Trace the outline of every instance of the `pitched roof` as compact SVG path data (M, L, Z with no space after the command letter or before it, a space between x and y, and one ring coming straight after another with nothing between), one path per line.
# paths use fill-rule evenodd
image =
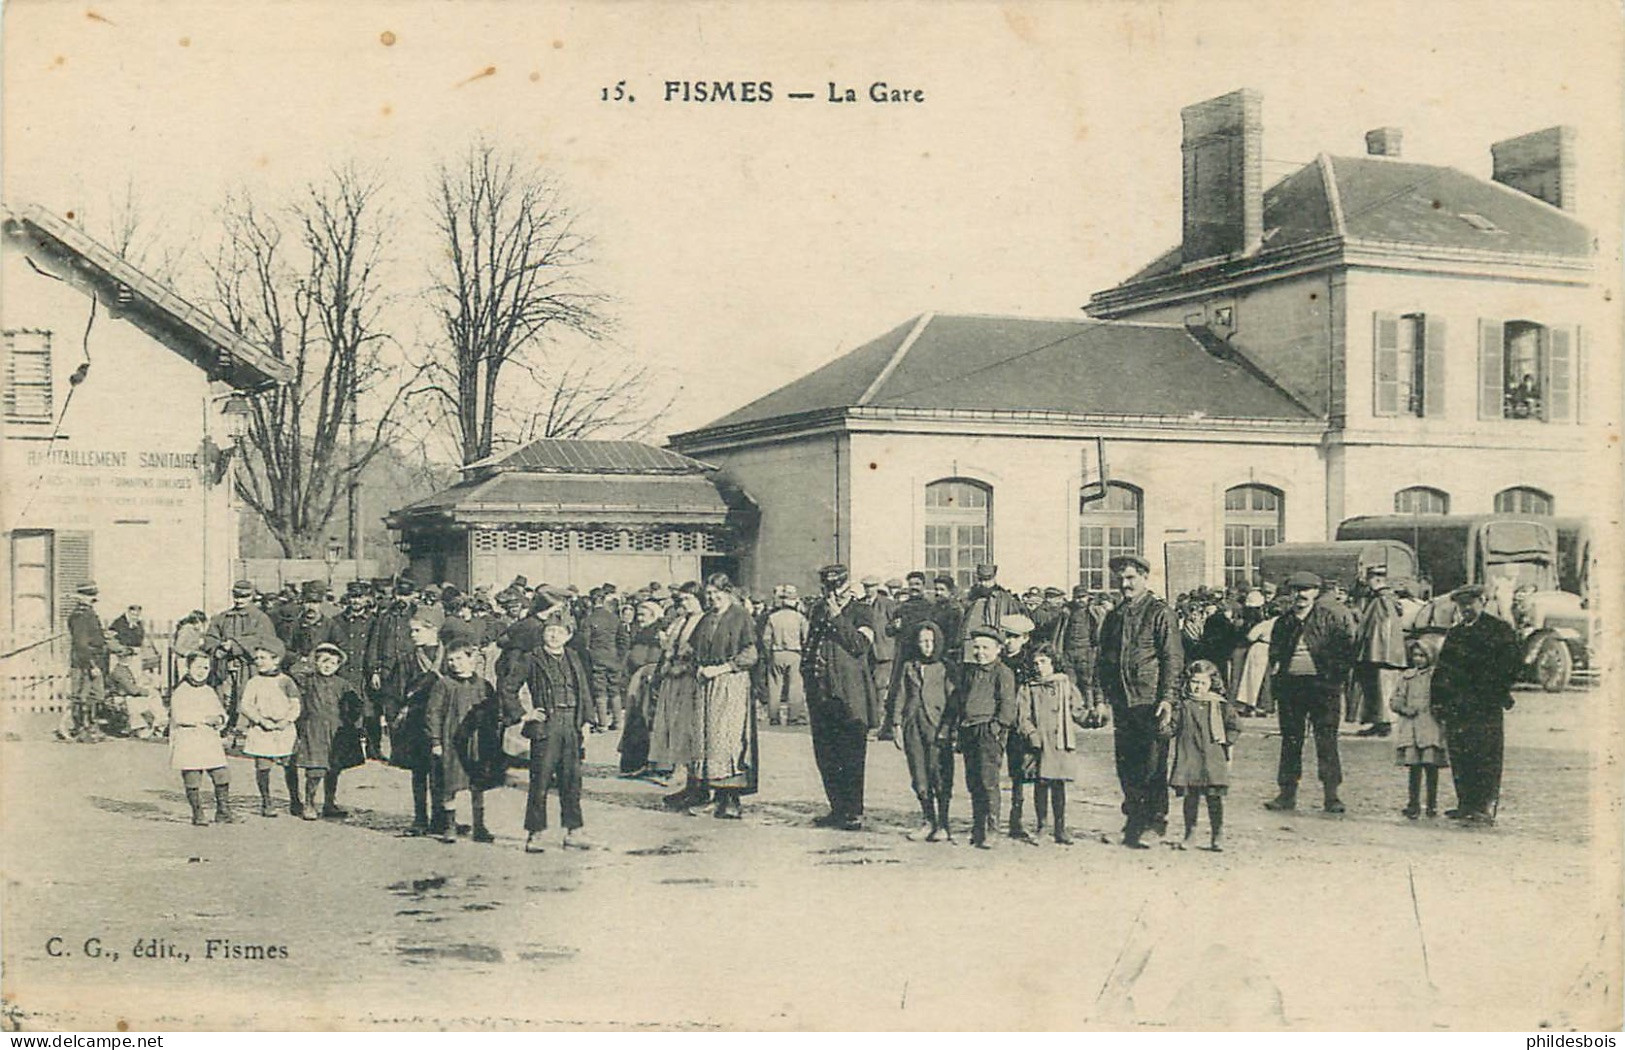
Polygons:
M293 368L228 329L205 312L143 273L75 226L40 207L31 205L15 211L9 207L3 209L5 231L27 251L66 271L60 275L72 283L88 282L110 308L115 308L153 338L236 388L253 389L292 380Z
M489 457L465 467L465 472L482 475L503 472L557 473L603 475L683 475L701 474L710 469L707 465L676 453L635 441L560 439L540 439L508 452Z
M1265 236L1256 261L1327 238L1406 245L1420 249L1464 249L1508 254L1586 258L1592 253L1592 233L1573 216L1521 191L1447 167L1380 157L1334 157L1322 155L1265 190L1262 224ZM1160 255L1117 287L1122 288L1177 274L1184 262L1178 246Z
M1308 421L1314 414L1244 363L1212 354L1187 331L1179 326L1076 320L1050 320L1000 316L928 314L900 326L814 372L682 438L720 428L850 408L1035 412L1099 416L1145 416Z

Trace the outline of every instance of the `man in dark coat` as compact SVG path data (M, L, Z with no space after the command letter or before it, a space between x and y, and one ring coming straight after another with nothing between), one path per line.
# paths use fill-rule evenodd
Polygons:
M1321 581L1314 573L1294 572L1285 583L1292 596L1292 607L1279 617L1271 635L1269 655L1271 689L1281 732L1281 748L1277 778L1280 793L1265 806L1273 811L1295 810L1307 724L1315 739L1318 775L1323 787L1325 812L1342 813L1345 808L1337 794L1342 779L1338 743L1342 692L1353 662L1355 626L1351 612L1341 602L1320 599Z
M103 626L95 608L100 590L93 581L86 581L76 588L78 600L67 621L70 643L70 672L71 702L57 732L58 738L92 742L102 738L98 724L99 708L104 699L109 670L109 651Z
M1170 724L1184 662L1179 631L1172 609L1149 590L1150 563L1137 555L1114 557L1108 566L1118 577L1123 600L1109 612L1100 630L1097 664L1098 682L1113 710L1116 767L1124 799L1121 807L1125 817L1123 845L1136 849L1150 848L1140 840L1147 831L1164 834L1167 816L1167 742L1160 732Z
M226 713L228 725L235 723L238 703L248 680L253 674L252 654L256 643L279 638L269 616L253 602L255 588L249 580L237 580L232 587L232 606L211 619L204 634L203 649L215 658L213 680Z
M133 603L109 625L108 629L122 646L133 652L138 652L145 646L146 632L142 616L142 606Z
M330 622L329 640L343 652L345 657L337 674L355 687L358 696L365 697L368 686L365 663L368 637L371 631L373 618L366 608L365 595L366 585L353 581L346 590L343 612Z
M1504 754L1504 712L1514 706L1511 689L1520 669L1521 651L1515 630L1505 622L1486 613L1484 588L1469 585L1452 593L1462 617L1445 635L1432 681L1432 710L1444 725L1458 805L1446 814L1470 823L1492 824L1498 801Z
M976 582L969 594L969 602L962 616L958 633L959 647L962 652L971 630L977 627L989 627L999 631L1005 616L1017 613L1026 614L1026 609L1020 599L997 582L998 565L984 562L975 567Z
M364 659L368 702L364 715L364 728L370 755L381 756L381 725L392 720L405 702L406 689L416 668L416 649L411 636L410 625L417 606L413 599L415 587L412 581L404 578L396 581L393 601L374 618L368 637Z
M896 606L883 631L895 646L892 672L884 688L885 709L880 739L890 739L891 728L897 721L903 666L918 655L914 650L920 626L928 621L942 629L942 639L949 638L948 629L942 622L944 608L927 596L925 573L915 570L905 576L907 598ZM946 653L937 653L937 659L946 659Z
M1360 720L1368 726L1357 735L1386 737L1390 735L1393 718L1391 702L1402 671L1408 665L1404 632L1401 624L1403 613L1397 596L1389 586L1386 565L1373 565L1366 572L1367 599L1358 621L1354 673L1354 681L1361 697Z
M949 650L947 658L951 661L958 660L962 655L960 627L964 608L958 599L955 580L951 574L941 574L933 579L933 601L936 610L934 620L943 630Z
M887 634L886 629L896 615L897 603L882 588L882 581L877 575L867 575L862 580L863 596L856 601L867 616L867 624L873 633L873 671L878 695L883 698L889 693L894 669L897 645L896 636ZM882 727L889 727L890 721L881 721Z
M844 565L828 565L819 571L824 600L813 608L807 651L802 667L808 702L815 758L832 811L815 822L820 826L861 831L862 825L867 732L878 722L880 713L872 666L873 627L850 589L848 572Z
M590 677L593 707L592 728L595 733L618 728L620 719L619 673L623 658L618 646L619 618L610 606L610 593L600 586L589 593L590 608L583 620L581 630L583 641L580 650Z
M1096 617L1090 607L1090 595L1087 587L1080 584L1073 589L1072 598L1046 626L1035 631L1034 642L1052 644L1061 655L1065 670L1086 702L1092 706L1100 697L1097 675L1098 645L1101 619Z

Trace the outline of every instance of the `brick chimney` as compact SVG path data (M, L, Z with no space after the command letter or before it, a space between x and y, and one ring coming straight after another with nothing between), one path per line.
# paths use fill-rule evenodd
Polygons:
M1365 136L1366 147L1368 155L1401 158L1403 133L1400 127L1383 127L1368 131Z
M1262 97L1257 91L1244 89L1182 108L1183 200L1182 259L1187 264L1217 257L1245 254L1257 250L1262 240Z
M1567 126L1556 126L1495 143L1491 147L1493 162L1493 180L1543 200L1557 207L1572 211L1577 206L1576 183L1575 129Z

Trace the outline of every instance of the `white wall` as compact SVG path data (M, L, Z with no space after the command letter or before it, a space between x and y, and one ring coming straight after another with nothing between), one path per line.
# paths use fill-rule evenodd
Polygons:
M229 603L230 571L237 552L235 515L226 484L205 489L198 469L189 463L167 464L143 454L197 454L206 432L221 446L230 443L204 372L100 304L86 336L92 300L74 286L37 274L9 244L0 260L0 328L51 330L55 413L60 413L70 389L68 377L88 353L91 364L86 380L75 389L55 442L48 441L53 425L0 423L0 506L5 529L42 528L93 532L93 572L101 588L100 607L108 621L130 602L139 602L152 622L170 622L196 607L215 610ZM114 461L97 466L41 462L47 449L59 453L115 453Z

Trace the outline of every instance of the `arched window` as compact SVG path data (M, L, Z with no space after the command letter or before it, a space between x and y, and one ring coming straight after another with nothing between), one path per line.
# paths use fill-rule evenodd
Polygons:
M929 483L925 488L925 568L934 575L945 572L952 575L962 590L973 585L975 565L992 560L992 491L989 486L965 479L950 478Z
M1394 497L1394 509L1396 513L1423 515L1445 515L1449 513L1450 498L1447 492L1437 489L1424 486L1414 486L1397 491Z
M1225 494L1224 539L1224 569L1226 586L1249 584L1257 578L1257 557L1263 550L1279 542L1284 531L1285 499L1280 490L1260 485L1242 485L1228 489Z
M1549 516L1555 514L1555 501L1550 494L1535 488L1526 486L1518 486L1503 490L1494 496L1494 512L1499 513L1511 513Z
M1108 484L1104 498L1088 504L1079 516L1079 563L1078 582L1092 590L1105 590L1109 585L1109 563L1112 558L1129 554L1142 555L1143 519L1143 494L1137 487L1117 482Z

